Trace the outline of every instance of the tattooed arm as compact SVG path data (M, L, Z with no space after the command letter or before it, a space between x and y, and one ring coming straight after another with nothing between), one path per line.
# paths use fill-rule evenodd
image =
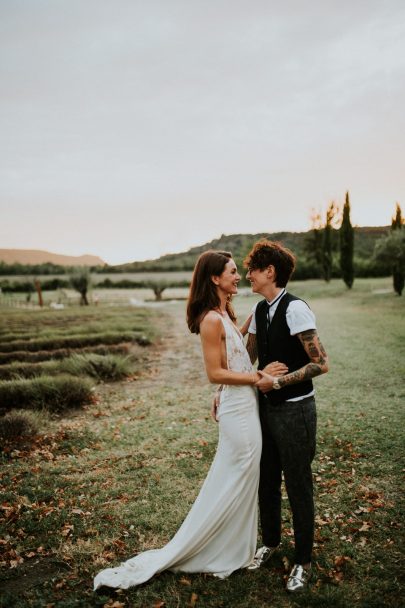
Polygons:
M329 371L328 361L328 357L320 341L316 330L312 329L296 334L303 346L310 360L306 365L299 369L283 376L279 380L280 387L298 383L305 381L317 376L325 373ZM256 385L263 392L267 392L273 388L273 377L269 374L270 370L268 366L263 370L264 374L261 379ZM263 373L259 372L260 376Z

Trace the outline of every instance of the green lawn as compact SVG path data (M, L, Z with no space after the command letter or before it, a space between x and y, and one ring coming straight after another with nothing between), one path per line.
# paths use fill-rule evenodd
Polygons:
M155 332L162 335L162 345L152 351L144 378L97 387L97 401L82 410L47 421L47 432L32 445L23 445L3 455L1 472L2 516L0 532L2 559L1 606L67 608L75 606L156 607L278 607L379 608L384 605L400 606L401 529L402 513L400 478L403 471L404 333L404 299L392 294L390 279L357 280L349 293L339 280L327 285L317 281L292 283L291 291L307 300L317 315L319 333L330 358L330 373L316 380L318 412L318 453L314 465L317 511L316 545L314 575L310 589L301 595L288 596L284 590L285 579L293 554L290 513L285 499L283 544L279 553L260 572L239 571L223 582L208 576L164 573L138 588L108 596L92 593L92 578L99 569L119 562L142 550L161 546L172 537L194 500L215 452L217 428L208 415L211 391L204 374L198 338L187 333L184 318L184 301L169 305L156 321ZM242 296L234 302L242 321L256 298Z

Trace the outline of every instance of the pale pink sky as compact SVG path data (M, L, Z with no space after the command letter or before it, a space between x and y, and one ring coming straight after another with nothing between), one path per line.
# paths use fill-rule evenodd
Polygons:
M0 1L0 247L45 249L66 254L93 253L114 264L183 250L226 233L309 229L310 208L325 210L330 199L343 202L346 189L350 189L353 223L360 225L387 225L398 200L405 210L405 4L400 0L340 0L318 1L220 0L149 0L145 3L131 0L71 0L31 2L4 0Z

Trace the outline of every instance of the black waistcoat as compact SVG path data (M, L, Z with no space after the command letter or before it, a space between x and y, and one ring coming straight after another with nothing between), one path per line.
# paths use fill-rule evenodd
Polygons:
M288 366L288 374L311 362L309 358L297 336L291 336L286 319L286 313L289 303L300 299L286 292L279 302L269 327L267 314L268 310L268 302L264 300L258 303L255 314L256 324L256 336L259 362L258 369L262 369L269 363L276 361L284 363ZM259 391L259 399L261 404L276 404L292 398L306 395L314 389L311 379L302 382L284 387L278 390L271 390L265 395Z

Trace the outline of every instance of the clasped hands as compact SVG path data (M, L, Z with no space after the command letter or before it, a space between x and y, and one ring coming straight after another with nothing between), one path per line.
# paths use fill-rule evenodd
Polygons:
M261 392L266 393L273 389L273 382L276 377L282 376L288 372L288 367L283 363L277 361L269 364L262 370L256 370L259 377L255 385Z
M258 379L254 385L263 393L269 392L273 387L274 378L282 376L288 372L288 367L284 364L277 361L269 364L262 370L257 370ZM218 423L217 412L219 404L219 398L220 392L218 389L213 396L211 411L211 417Z

